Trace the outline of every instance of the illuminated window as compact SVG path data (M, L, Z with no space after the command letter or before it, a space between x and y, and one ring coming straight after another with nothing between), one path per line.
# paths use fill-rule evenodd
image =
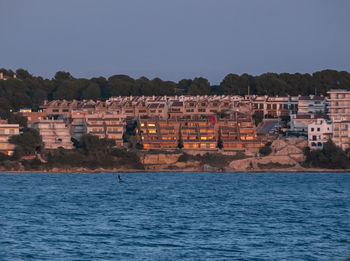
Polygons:
M146 125L143 123L141 123L141 127L144 127Z
M149 133L152 134L156 133L156 130L149 130Z
M201 140L207 140L207 137L203 136L202 138L201 136Z
M155 124L151 123L149 123L148 126L151 127L155 127Z

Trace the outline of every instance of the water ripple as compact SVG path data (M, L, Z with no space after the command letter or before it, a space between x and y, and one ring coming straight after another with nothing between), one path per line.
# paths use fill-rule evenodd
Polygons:
M264 260L268 261L281 260L291 261L298 260L344 260L350 252L350 175L346 173L146 173L123 174L124 183L117 183L116 174L110 173L86 174L32 174L0 174L0 260L185 260Z

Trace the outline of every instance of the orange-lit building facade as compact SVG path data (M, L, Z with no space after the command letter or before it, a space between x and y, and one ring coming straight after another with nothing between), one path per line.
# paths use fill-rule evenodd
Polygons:
M185 117L166 120L148 119L140 119L138 133L140 141L143 145L144 149L175 149L180 147L184 149L193 150L217 150L220 142L224 150L234 150L248 148L257 148L263 146L265 142L257 138L255 126L249 114L236 112L225 116L225 118L218 118L216 115L216 124L212 123L209 117L201 115L192 115L192 118Z

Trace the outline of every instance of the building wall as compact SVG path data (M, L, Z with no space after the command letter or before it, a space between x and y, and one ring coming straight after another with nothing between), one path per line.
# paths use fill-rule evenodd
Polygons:
M328 111L329 109L329 116L333 123L333 134L332 139L335 144L341 148L346 149L350 147L350 91L342 90L332 90L328 92L329 96L328 103L329 101Z
M333 126L331 122L323 119L318 119L317 121L308 125L308 146L312 149L319 149L323 148L323 144L329 140L332 136L333 130Z
M4 121L0 122L0 153L2 153L10 156L11 155L13 154L15 146L9 142L10 137L15 135L19 135L19 125L17 124L7 124L7 121Z
M66 149L72 149L73 147L71 140L70 130L69 129L66 123L62 120L41 120L35 123L34 124L34 128L37 129L42 137L43 145L44 143L44 148L49 149L56 149L60 147L62 147Z
M102 138L106 138L115 140L117 147L123 147L123 137L125 126L125 119L121 114L104 112L105 113L94 113L85 115L84 122L84 128L87 133L97 136L102 139Z

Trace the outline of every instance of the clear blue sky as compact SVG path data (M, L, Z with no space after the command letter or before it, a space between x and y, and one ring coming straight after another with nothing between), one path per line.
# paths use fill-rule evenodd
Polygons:
M127 74L133 77L145 76L149 78L159 77L165 79L177 81L183 78L190 78L201 76L208 78L211 83L218 83L230 72L241 74L245 72L255 75L267 72L312 72L328 68L339 70L350 70L350 0L344 0L171 0L55 0L0 0L0 66L10 69L25 68L33 74L51 78L56 71L63 70L71 72L75 77L110 76L114 74Z

